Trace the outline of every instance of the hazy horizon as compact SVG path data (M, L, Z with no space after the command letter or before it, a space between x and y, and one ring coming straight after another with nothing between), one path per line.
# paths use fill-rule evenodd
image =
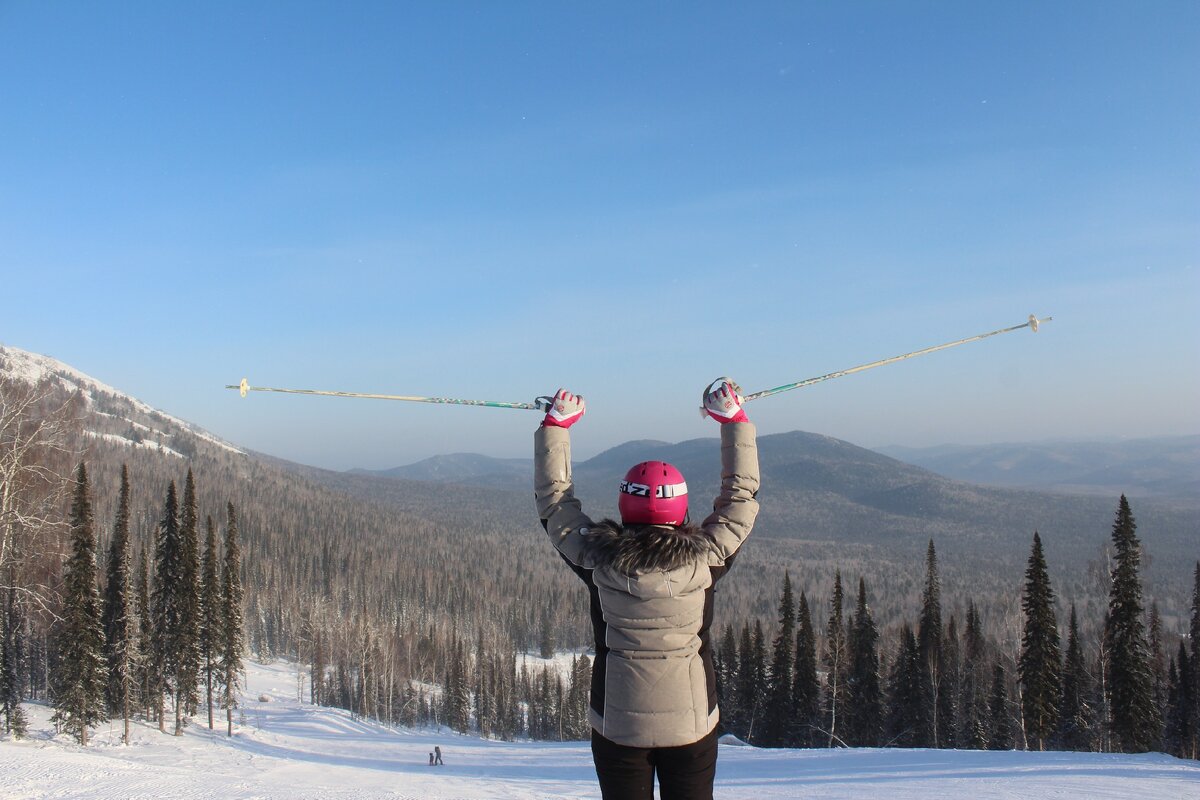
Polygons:
M531 412L228 392L244 376L256 385L526 402L564 386L587 396L590 412L575 431L578 458L632 439L685 440L717 433L696 411L703 386L726 373L754 392L1022 322L1031 314L1055 317L1035 335L1021 331L754 402L747 410L763 434L805 429L871 447L1181 435L1200 431L1200 114L1200 4L1168 1L1151 13L1118 4L761 4L749 9L620 5L599 9L536 3L417 6L215 2L200 8L150 4L115 11L86 3L0 5L0 87L5 121L0 160L0 282L6 298L0 341L54 358L242 446L320 467L385 469L449 450L519 458L538 420Z

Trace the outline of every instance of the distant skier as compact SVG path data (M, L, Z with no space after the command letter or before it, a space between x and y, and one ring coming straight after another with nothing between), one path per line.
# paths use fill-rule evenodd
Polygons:
M738 386L724 378L718 388L704 394L704 410L721 424L721 488L712 512L699 527L689 522L686 483L676 467L660 461L646 461L630 469L619 487L618 505L622 521L594 521L584 514L573 492L568 428L585 414L584 398L560 389L535 436L535 496L540 519L556 549L589 588L595 647L589 714L595 765L604 800L652 800L656 772L662 800L711 800L717 755L716 728L719 716L709 631L713 618L712 585L725 574L757 517L759 478L755 429L745 416Z
M435 759L433 763L436 765L444 765L442 758L442 752L439 746L435 746L434 753Z

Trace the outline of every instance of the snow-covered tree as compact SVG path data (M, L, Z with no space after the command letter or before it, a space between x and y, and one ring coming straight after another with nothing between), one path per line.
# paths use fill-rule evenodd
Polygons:
M1032 747L1042 750L1058 726L1062 689L1060 640L1053 608L1054 598L1039 533L1035 532L1025 575L1025 583L1022 601L1024 624L1018 667L1019 679L1022 687L1021 702L1026 735Z
M134 578L132 568L130 534L130 486L127 467L122 465L118 504L108 558L103 618L108 679L107 686L107 702L110 713L121 715L124 724L123 741L128 745L131 712L136 692L136 677L139 649L138 610L136 606Z
M106 675L100 601L96 578L96 542L88 476L85 466L81 463L76 474L75 489L70 512L71 554L65 566L61 623L55 635L55 668L52 680L53 691L54 719L65 731L77 737L81 745L87 746L89 728L107 718L105 706Z
M1144 752L1153 748L1157 742L1161 722L1154 698L1149 649L1145 628L1141 581L1139 575L1140 543L1136 535L1136 524L1126 497L1122 494L1112 532L1113 560L1111 589L1104 635L1107 654L1107 670L1106 691L1108 696L1110 727L1120 749L1125 752Z
M240 674L243 668L244 640L242 603L243 595L240 572L241 562L237 511L231 501L227 505L227 524L224 545L224 563L222 571L221 624L223 639L220 657L220 671L222 675L221 707L226 710L227 722L227 735L232 736L232 713L237 704L237 693L241 685Z

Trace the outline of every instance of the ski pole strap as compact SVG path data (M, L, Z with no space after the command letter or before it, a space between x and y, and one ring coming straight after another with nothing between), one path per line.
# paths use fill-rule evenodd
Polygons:
M243 398L251 391L342 397L346 397L440 404L448 404L541 411L546 411L552 404L552 398L538 397L531 403L525 403L434 397L391 395L385 394L286 388L250 386L246 377L237 385L228 385L224 388L238 390Z
M1031 314L1026 322L1021 324L926 348L815 377L750 394L745 397L746 402L818 383L930 353L1025 328L1029 328L1036 333L1041 323L1052 321L1052 317L1039 318Z

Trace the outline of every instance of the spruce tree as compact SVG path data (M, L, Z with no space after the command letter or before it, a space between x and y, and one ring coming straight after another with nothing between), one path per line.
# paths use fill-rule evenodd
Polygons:
M824 665L826 669L825 690L825 719L827 739L827 746L832 747L836 744L845 744L841 737L846 699L846 680L848 660L848 649L843 609L844 605L844 592L839 571L837 569L830 601L830 615L826 625Z
M213 730L213 701L214 679L223 641L221 611L221 585L215 526L212 517L208 516L206 520L206 531L199 598L200 602L200 614L199 645L201 669L204 675L208 728ZM315 682L311 688L315 695L317 689Z
M962 663L959 637L956 619L952 614L943 636L942 653L941 686L939 693L939 713L941 746L949 748L959 748L967 739L960 739L958 734L962 724Z
M179 525L178 497L175 484L172 480L168 486L162 517L158 525L155 538L154 571L150 599L152 619L152 649L149 655L150 682L159 730L165 732L165 716L164 699L179 671L181 640L186 634L181 633L182 617L178 587L183 579L183 548Z
M175 735L181 735L185 722L185 715L195 713L199 699L198 688L200 665L200 652L199 641L201 624L199 543L198 534L198 510L195 484L192 469L186 475L183 500L180 510L180 520L181 570L179 580L172 590L179 608L180 627L175 638L177 663L173 683L175 691Z
M749 718L750 724L747 741L757 744L761 741L761 723L767 695L767 662L765 636L761 620L756 618L751 639L751 654L750 661L751 693Z
M878 641L879 636L866 599L865 579L860 578L856 608L852 621L849 643L849 666L847 682L847 720L845 740L852 745L863 746L878 746L882 735L883 715L879 670Z
M22 608L18 596L15 577L11 569L7 588L0 599L0 674L0 712L3 716L3 731L17 739L23 738L27 732L28 720L21 703L23 696L23 676L25 664Z
M768 696L764 712L761 743L769 747L782 747L790 744L790 714L792 705L793 673L793 650L795 635L795 611L790 576L785 572L779 607L779 627L772 646L772 656L768 679Z
M107 668L107 702L110 713L121 715L124 725L123 742L129 744L131 706L135 700L139 649L138 609L136 603L130 539L130 488L127 467L122 465L117 509L108 559L103 622Z
M1112 532L1112 540L1114 549L1110 596L1104 636L1107 653L1107 690L1111 730L1118 747L1125 752L1146 752L1157 744L1160 721L1154 698L1149 649L1143 619L1144 609L1139 574L1140 544L1136 534L1136 525L1126 497L1122 494Z
M991 730L989 749L994 750L1008 750L1013 748L1013 728L1011 714L1009 707L1008 693L1005 670L998 662L994 667L989 703Z
M82 747L87 745L89 728L107 718L105 711L106 676L100 602L96 579L96 543L88 477L85 466L81 463L78 468L70 513L71 553L64 570L62 624L55 637L56 649L53 704L55 709L53 720L69 733L77 737Z
M1181 640L1176 657L1170 662L1167 691L1168 695L1164 741L1168 753L1184 758L1197 758L1197 721L1194 715L1193 680L1192 674L1194 666L1190 661L1186 647Z
M922 722L926 700L922 677L923 673L918 643L909 625L905 624L901 631L896 655L889 674L886 731L888 746L912 747L917 746L918 730Z
M933 539L928 542L926 563L927 571L917 635L921 669L922 692L925 700L916 730L916 745L922 747L940 747L940 713L946 701L941 696L942 624L940 598L940 578Z
M140 551L136 575L136 609L138 613L138 625L137 650L140 657L135 665L136 684L138 699L148 719L154 719L153 714L157 705L154 700L157 683L157 673L155 669L155 650L154 627L150 595L150 586L147 550L144 546Z
M1193 731L1194 735L1190 749L1190 758L1198 758L1200 753L1200 560L1195 564L1189 638L1190 642L1190 650L1189 659L1191 670L1191 694L1193 705L1191 717L1194 722Z
M745 741L750 742L750 733L754 723L754 713L756 708L758 687L756 683L756 669L754 663L753 631L749 623L745 623L741 629L738 651L737 682L735 692L736 718L740 724L736 734Z
M1075 605L1071 605L1067 645L1062 675L1062 692L1057 739L1059 748L1076 751L1090 751L1093 747L1093 732L1094 716L1089 699L1093 692L1080 640Z
M792 701L792 717L794 729L792 739L797 747L813 747L816 743L816 736L820 723L820 687L816 663L816 641L806 594L802 591L797 608L797 629L793 676Z
M717 688L720 701L722 731L741 735L740 722L738 716L739 705L737 701L738 655L735 635L731 624L726 623L720 642L717 675Z
M1054 599L1039 533L1035 532L1026 571L1022 607L1024 618L1024 628L1018 665L1018 675L1022 687L1021 700L1026 736L1035 748L1042 751L1058 726L1062 689L1060 642L1053 606Z
M220 672L222 676L221 707L226 710L227 722L227 735L232 737L232 713L237 704L238 689L241 685L239 676L243 668L243 593L240 574L241 564L238 523L238 518L233 502L228 502L227 507L227 523L224 547L224 563L222 571L221 626L223 639L220 657Z
M982 631L982 626L976 605L971 599L968 606L963 646L964 650L964 662L961 694L959 703L960 719L958 738L960 746L971 749L985 749L988 741L987 730L988 709L987 704L986 644Z

